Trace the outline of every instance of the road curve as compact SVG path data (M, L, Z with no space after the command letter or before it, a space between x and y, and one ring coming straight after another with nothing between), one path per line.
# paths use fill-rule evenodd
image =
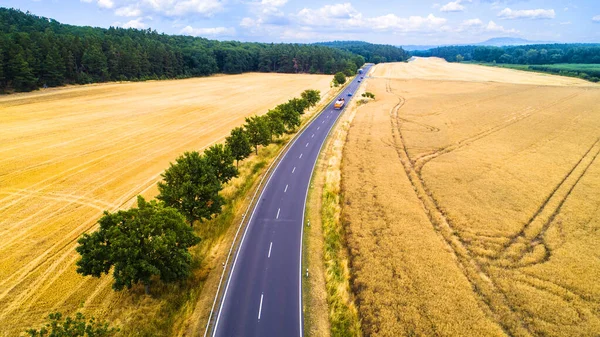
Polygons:
M303 335L302 297L301 293L302 263L302 240L305 203L313 170L322 145L337 119L343 110L335 110L332 102L319 116L312 121L290 146L269 178L253 211L243 236L232 267L216 319L212 337L260 337L298 337ZM341 93L349 103L348 93L355 93L360 84L360 74ZM371 66L365 66L365 75Z

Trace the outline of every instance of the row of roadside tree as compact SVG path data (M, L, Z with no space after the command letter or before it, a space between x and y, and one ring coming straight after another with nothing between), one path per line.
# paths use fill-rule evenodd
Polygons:
M201 241L192 228L196 224L200 224L220 213L225 202L221 192L225 184L239 175L238 166L240 161L259 151L259 146L267 146L285 134L294 132L301 123L301 116L320 101L320 92L316 90L305 90L300 97L279 105L265 114L248 117L244 126L233 129L224 144L215 144L208 148L201 155L198 151L186 152L166 169L158 186L159 194L155 200L147 201L138 195L137 207L112 213L106 211L99 221L100 228L96 231L82 236L76 249L81 256L77 263L77 273L99 277L113 269L114 289L130 288L136 284L143 284L147 294L153 280L158 279L163 282L173 282L187 278L191 274L192 257L188 249Z

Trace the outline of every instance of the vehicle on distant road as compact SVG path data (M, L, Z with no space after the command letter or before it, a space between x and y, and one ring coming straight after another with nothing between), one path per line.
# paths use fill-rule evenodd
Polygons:
M352 94L353 93L349 92L348 91L347 96L352 96Z
M343 98L338 98L338 99L334 104L334 109L341 109L345 104L345 99Z

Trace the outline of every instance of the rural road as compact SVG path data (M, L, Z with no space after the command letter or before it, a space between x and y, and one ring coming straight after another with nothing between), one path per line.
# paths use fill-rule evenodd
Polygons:
M305 202L313 169L323 143L338 117L344 110L335 110L332 102L296 139L282 158L270 177L253 211L234 260L232 268L217 315L212 336L217 337L251 336L270 337L303 336L303 322L301 296L301 278L306 276L306 271L302 271L301 255ZM349 101L348 92L355 93L359 86L360 74L339 94ZM368 73L370 65L364 67L364 74Z

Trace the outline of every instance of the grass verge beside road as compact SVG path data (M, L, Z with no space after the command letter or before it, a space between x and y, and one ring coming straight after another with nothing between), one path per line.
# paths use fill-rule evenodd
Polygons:
M319 156L312 179L307 204L307 217L311 225L305 230L303 256L304 268L309 270L309 277L303 277L303 302L305 310L305 333L309 336L362 336L358 313L350 286L349 262L344 232L341 223L340 168L343 148L349 126L356 112L358 100L353 100L338 121L325 143ZM359 97L363 90L362 86L354 95Z
M223 263L226 259L240 222L251 201L254 191L264 186L259 186L261 177L268 173L269 166L288 143L294 138L296 134L285 135L275 143L260 149L258 156L254 155L240 163L240 176L232 181L223 192L228 204L221 214L204 226L205 232L199 234L204 240L193 253L201 259L202 270L198 270L194 290L197 294L186 300L186 304L172 314L183 318L175 322L172 335L183 336L203 336L216 292L219 286ZM303 117L301 129L339 93L339 89L331 89L316 107L308 111Z

